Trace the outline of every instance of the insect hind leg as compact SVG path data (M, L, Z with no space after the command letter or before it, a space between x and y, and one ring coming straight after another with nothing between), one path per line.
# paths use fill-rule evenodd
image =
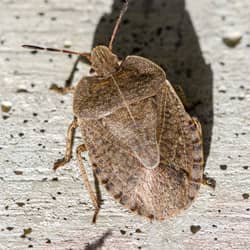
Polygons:
M85 186L86 187L89 194L94 207L95 207L95 211L92 220L93 225L96 221L96 219L100 209L100 203L98 199L98 192L97 195L95 194L89 181L85 167L82 159L81 154L82 152L86 151L86 148L84 144L82 144L77 147L76 151L78 163L80 170L81 175L83 179ZM97 180L96 178L95 180Z

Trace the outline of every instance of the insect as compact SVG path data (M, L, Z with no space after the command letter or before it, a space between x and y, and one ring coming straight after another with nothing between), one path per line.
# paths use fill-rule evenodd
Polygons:
M73 51L42 47L31 45L24 45L22 47L60 52L79 55L88 61L95 74L82 78L76 87L53 88L63 93L73 92L73 108L74 118L68 128L65 157L55 162L54 170L69 162L72 154L72 146L74 130L79 126L85 143L78 146L76 150L77 159L83 180L95 209L93 219L94 223L100 208L100 203L89 181L81 155L83 151L88 151L94 174L107 190L120 204L139 215L147 217L152 220L163 220L178 213L190 206L197 194L202 183L214 186L215 184L211 179L203 175L204 169L201 125L196 118L190 117L180 99L167 79L164 70L153 62L145 58L137 56L127 56L123 61L119 61L117 56L112 53L112 45L123 15L127 11L128 1L125 0L121 11L114 28L108 47L100 45L96 47L89 53L82 53Z

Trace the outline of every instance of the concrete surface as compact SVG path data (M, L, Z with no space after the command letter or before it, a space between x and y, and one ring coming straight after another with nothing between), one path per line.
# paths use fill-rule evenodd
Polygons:
M143 55L161 65L166 70L169 81L182 85L189 100L201 102L191 112L201 120L205 139L206 173L216 179L217 187L215 191L203 186L198 197L193 206L179 216L161 223L151 223L130 213L114 202L102 188L104 203L96 225L90 225L93 210L89 197L81 179L75 156L67 166L55 173L52 170L53 162L64 154L66 130L72 118L72 99L70 95L61 96L48 90L52 82L63 86L69 75L76 58L65 55L40 52L36 53L20 48L23 43L60 47L70 42L74 50L89 51L95 44L107 44L120 7L120 1L102 0L74 0L70 1L48 0L0 0L0 102L10 101L12 105L10 112L1 112L0 126L0 249L155 249L250 249L250 203L248 198L250 191L250 62L250 2L246 0L239 1L219 0L174 0L130 0L129 8L115 42L114 51L122 58L129 54ZM235 47L229 47L222 41L226 34L232 34L236 32L240 33L241 39ZM88 67L80 62L72 84L88 73ZM191 225L201 227L197 233L191 232ZM75 146L80 144L82 140L78 131Z

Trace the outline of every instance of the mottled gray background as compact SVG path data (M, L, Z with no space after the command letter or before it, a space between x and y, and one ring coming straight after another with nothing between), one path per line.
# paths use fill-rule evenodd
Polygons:
M250 69L250 2L246 0L239 1L227 0L161 0L130 0L130 4L114 45L114 50L121 59L130 54L142 55L156 62L164 68L170 81L183 87L189 100L199 103L190 112L201 119L205 141L206 173L216 178L217 186L215 191L203 186L198 197L193 206L177 217L161 223L151 223L130 213L112 200L102 188L104 203L96 225L90 225L93 210L89 197L81 180L75 157L67 166L55 173L52 170L53 162L64 154L66 130L69 123L72 119L72 95L62 96L48 90L52 82L63 86L68 78L76 58L58 54L28 51L19 46L25 43L61 47L70 41L72 49L89 52L94 45L107 43L120 8L120 1L102 0L74 0L70 1L48 0L0 0L0 102L9 101L13 104L9 113L1 112L0 122L0 249L170 249L250 249L250 205L248 195L250 191ZM229 47L222 41L226 34L240 33L241 41L233 48ZM80 62L72 83L76 83L82 76L88 74L88 67ZM191 225L200 226L200 230L194 234L190 229ZM82 140L78 131L75 145L80 144ZM24 230L29 233L23 237Z

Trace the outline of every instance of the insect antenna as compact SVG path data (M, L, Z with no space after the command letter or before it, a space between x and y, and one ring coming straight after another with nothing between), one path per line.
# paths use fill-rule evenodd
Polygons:
M59 52L63 53L79 55L79 56L84 58L88 60L89 61L91 61L91 57L90 54L86 53L83 53L69 50L61 49L52 48L36 46L37 45L22 45L22 47L30 49L41 50L49 51L54 52Z
M109 44L109 48L111 52L112 50L112 46L120 24L123 16L127 10L128 6L128 0L123 0L123 5L118 18L115 25ZM111 75L112 78L115 85L116 86L119 93L122 98L128 112L135 126L136 126L136 122L134 118L127 102L122 92L113 75Z
M127 10L128 6L128 0L123 0L123 5L118 18L117 20L114 28L113 31L109 44L109 48L112 52L112 48L113 42L114 40L119 26L121 22L123 16Z

